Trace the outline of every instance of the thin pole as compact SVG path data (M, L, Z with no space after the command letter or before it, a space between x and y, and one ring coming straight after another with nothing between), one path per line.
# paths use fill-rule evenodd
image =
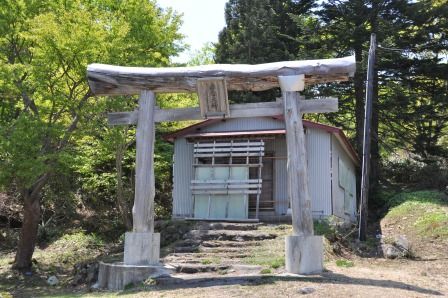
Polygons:
M365 114L364 121L363 144L362 174L361 181L360 213L359 222L359 240L364 241L366 240L366 236L368 212L369 177L370 163L371 133L372 104L374 72L376 53L376 35L372 32L370 42L370 46L368 60L368 68L366 86Z

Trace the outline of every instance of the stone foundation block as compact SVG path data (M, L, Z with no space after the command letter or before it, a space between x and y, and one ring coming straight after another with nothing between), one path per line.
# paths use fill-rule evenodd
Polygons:
M144 281L150 278L156 278L168 276L174 272L174 268L166 266L140 265L126 265L122 263L107 263L99 262L99 272L97 286L98 288L112 290L116 291L125 289L126 286Z
M160 233L140 232L128 232L125 234L124 257L124 265L159 265L160 249Z
M300 236L292 235L290 236L286 236L285 241L285 261L286 269L289 273L300 274L311 274L323 272L323 240L322 236Z

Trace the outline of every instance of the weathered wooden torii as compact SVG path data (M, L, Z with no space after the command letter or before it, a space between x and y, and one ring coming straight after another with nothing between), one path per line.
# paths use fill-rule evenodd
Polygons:
M137 124L136 140L137 144L135 197L133 211L133 231L125 234L124 264L131 266L159 264L160 235L154 232L154 196L155 192L153 159L154 143L154 123L165 121L196 120L210 118L230 118L284 115L286 130L287 152L288 196L290 200L292 212L293 235L286 238L286 267L289 272L305 274L322 271L322 238L313 235L313 225L311 209L311 200L309 194L304 132L302 122L302 113L324 113L337 111L337 99L324 99L306 100L297 93L303 90L305 85L346 80L355 70L354 56L334 59L280 62L255 65L209 65L189 67L155 68L114 66L99 64L90 64L87 69L87 75L91 91L97 95L140 95L138 111L113 113L109 114L109 121L111 125L126 124ZM155 92L198 92L201 106L194 108L160 109L155 106ZM227 90L261 91L280 87L283 95L283 101L228 105Z

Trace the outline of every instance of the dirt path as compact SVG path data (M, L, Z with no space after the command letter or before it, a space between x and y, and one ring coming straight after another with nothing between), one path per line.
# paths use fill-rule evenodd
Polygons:
M224 275L210 274L178 275L178 281L165 283L162 279L159 285L151 287L147 290L128 293L129 297L264 297L291 297L302 296L299 290L305 288L311 288L313 292L305 296L310 297L439 297L448 296L448 261L395 261L380 259L360 259L355 261L355 267L343 268L337 266L332 262L326 263L326 272L321 275L302 277L293 276L282 273L266 276L261 275L237 276L230 274Z

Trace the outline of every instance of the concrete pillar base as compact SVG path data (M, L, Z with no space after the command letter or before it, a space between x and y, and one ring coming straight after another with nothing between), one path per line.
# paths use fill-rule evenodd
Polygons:
M128 232L125 234L124 257L124 264L129 265L159 265L160 249L160 233L142 232Z
M126 265L122 263L107 263L99 262L99 272L97 286L99 288L117 291L118 290L123 290L126 286L144 281L150 278L155 278L168 276L174 272L174 268L168 266L136 265Z
M323 240L322 236L300 236L292 235L290 236L286 236L285 241L285 263L287 272L297 274L311 274L323 272Z

